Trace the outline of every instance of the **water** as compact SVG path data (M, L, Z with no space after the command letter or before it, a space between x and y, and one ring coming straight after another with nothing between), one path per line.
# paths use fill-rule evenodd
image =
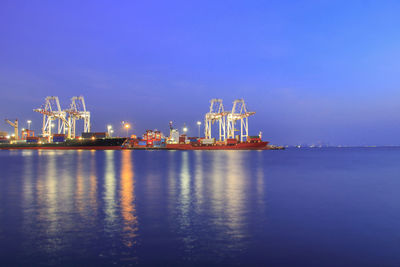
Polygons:
M321 266L400 266L400 148L357 148L330 149L291 149L284 151L49 151L0 151L0 262L1 266L45 265L94 266L116 264L126 266L138 264L160 266L196 265Z

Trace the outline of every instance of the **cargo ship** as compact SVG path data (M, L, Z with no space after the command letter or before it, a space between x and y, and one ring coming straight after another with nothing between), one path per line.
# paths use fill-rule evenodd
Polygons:
M72 139L65 139L65 135L61 134L56 134L51 137L53 138L43 137L27 137L23 140L0 140L0 150L21 149L41 149L64 150L117 150L122 149L122 147L127 138L113 137L109 137L102 133L83 133L81 137L76 138Z
M267 141L262 141L261 136L248 136L245 141L241 141L238 139L227 139L224 141L218 141L213 138L205 139L207 138L189 137L185 134L179 135L179 132L175 129L171 129L169 137L165 137L160 131L147 130L145 134L141 137L130 138L124 145L123 149L144 150L267 150L272 149Z

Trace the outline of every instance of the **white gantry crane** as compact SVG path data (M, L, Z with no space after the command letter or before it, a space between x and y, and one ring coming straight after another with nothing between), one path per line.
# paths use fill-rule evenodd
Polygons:
M86 106L85 101L83 96L75 96L71 98L71 103L69 109L65 110L65 112L69 114L68 121L68 122L70 126L68 132L68 138L75 138L76 136L76 120L83 120L84 122L84 131L82 132L90 132L91 128L90 119L90 112L86 110Z
M206 113L205 118L205 138L208 139L212 138L212 124L214 124L217 120L219 124L219 141L224 141L226 138L226 121L225 117L230 112L225 112L223 106L222 99L212 99L210 102L210 109L208 113Z
M227 115L227 138L235 138L235 125L236 121L240 120L240 141L244 141L243 140L245 136L247 141L248 133L248 117L255 114L255 112L249 112L243 99L238 99L233 102L232 112Z
M58 127L57 132L58 134L65 133L68 128L69 130L69 125L66 116L66 112L61 110L61 107L57 96L48 96L45 100L45 104L40 108L34 110L34 111L42 114L43 118L42 135L45 137L50 137L52 134L52 130L53 124L51 123L55 120L58 120Z

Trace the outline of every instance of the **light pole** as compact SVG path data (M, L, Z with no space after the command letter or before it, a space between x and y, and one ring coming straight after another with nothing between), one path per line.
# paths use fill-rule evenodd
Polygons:
M111 138L112 129L112 125L109 125L107 126L108 134Z
M188 130L185 124L184 123L183 131L186 135L187 130Z
M200 133L201 121L197 121L198 129L198 138L200 138Z
M128 133L130 126L130 125L126 123L124 126L125 130L126 128L126 133L127 137L129 137Z
M33 121L29 120L27 121L28 125L28 130L30 130L30 126L32 122Z

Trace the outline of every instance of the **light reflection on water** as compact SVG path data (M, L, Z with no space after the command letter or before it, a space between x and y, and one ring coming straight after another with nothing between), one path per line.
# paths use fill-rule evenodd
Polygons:
M124 222L123 234L124 244L128 247L132 247L136 242L135 238L137 234L138 228L138 224L135 205L135 195L134 175L132 163L132 151L123 151L122 154L121 179L121 211Z
M115 196L116 196L116 181L115 164L114 160L115 150L108 150L104 152L105 154L105 170L104 193L105 211L106 217L106 230L113 233L114 228L113 228L116 217L116 206L117 204Z
M400 158L398 153L384 151L364 154L359 151L304 152L290 151L282 152L184 151L19 151L1 152L0 207L0 258L5 265L28 265L33 262L39 265L84 265L85 260L93 265L134 264L173 265L174 261L188 265L195 263L206 266L210 263L234 265L254 265L259 261L269 260L275 266L284 259L288 266L300 261L325 267L323 258L307 257L315 251L333 259L349 250L355 257L349 263L379 263L384 259L392 259L387 266L399 261L392 252L398 249L392 233L400 231L398 224L399 211L396 187L400 187L398 162ZM379 255L374 257L372 251L379 251ZM369 214L380 214L374 218Z
M31 242L38 244L31 254L49 255L45 263L56 264L63 261L59 256L65 250L81 247L81 251L74 256L78 256L91 251L86 246L98 247L91 254L100 256L102 261L113 260L119 253L117 247L121 247L121 259L141 262L137 254L140 238L146 245L146 228L150 218L154 219L159 216L153 212L167 212L164 217L159 217L159 223L150 226L157 231L171 231L175 237L176 246L182 246L184 252L189 255L182 258L188 261L201 258L189 254L206 252L208 245L203 238L214 238L218 242L230 239L228 250L219 252L219 256L227 257L230 248L238 247L241 238L245 235L244 220L245 199L244 192L246 176L241 167L244 154L219 152L206 154L200 151L170 152L155 154L153 158L141 159L151 154L136 153L132 151L111 151L32 151L19 153L23 158L23 183L22 194L24 215L22 224L26 238L24 245L26 250ZM137 207L137 189L141 194L141 213ZM135 164L141 165L140 174L135 173ZM97 241L100 237L106 245L98 246ZM259 168L257 175L262 180L262 174Z

